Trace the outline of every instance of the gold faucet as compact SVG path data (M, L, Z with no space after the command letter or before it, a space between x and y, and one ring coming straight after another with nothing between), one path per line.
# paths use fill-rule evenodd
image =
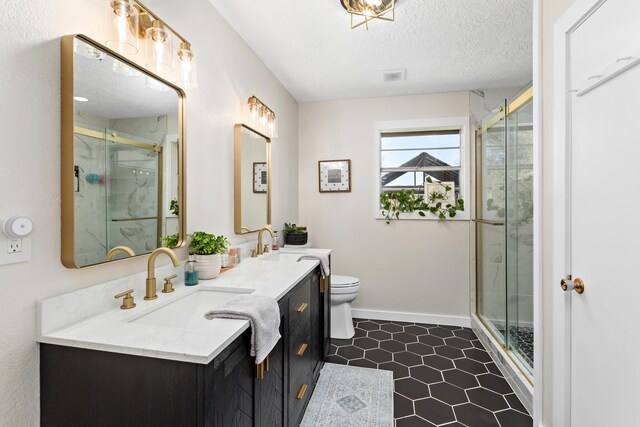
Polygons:
M152 300L157 298L157 293L155 273L155 263L156 259L159 255L163 253L169 256L173 263L174 267L178 267L180 264L180 262L176 255L171 249L165 247L161 247L154 250L151 254L148 260L148 275L146 281L146 294L144 298L146 300Z
M267 226L262 228L258 231L257 254L257 255L261 255L264 253L262 241L262 235L263 231L268 231L272 239L275 237L274 234L271 229ZM268 252L268 245L266 248L266 252Z
M116 246L109 251L106 258L106 261L112 261L115 256L118 252L121 252L126 254L131 257L131 256L135 256L135 252L130 248L126 246Z

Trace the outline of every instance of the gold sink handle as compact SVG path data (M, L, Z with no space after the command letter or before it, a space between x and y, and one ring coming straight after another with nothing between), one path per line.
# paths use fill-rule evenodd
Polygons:
M169 293L174 292L174 290L172 280L176 278L178 276L175 274L164 278L164 287L162 291L162 293Z
M123 310L131 309L135 307L136 307L132 293L134 292L134 289L130 289L122 292L116 295L115 294L115 299L118 299L124 297L122 305L119 307Z

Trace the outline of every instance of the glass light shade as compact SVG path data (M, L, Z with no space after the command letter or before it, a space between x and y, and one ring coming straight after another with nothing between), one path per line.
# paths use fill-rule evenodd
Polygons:
M254 128L258 127L259 122L260 106L259 101L253 96L248 100L249 106L249 118L250 126Z
M164 26L159 20L154 20L151 27L146 30L146 67L151 71L157 74L168 74L174 71L173 63L174 58L173 53L173 44L170 32L164 28Z
M196 60L192 50L190 48L190 44L186 42L182 42L178 51L179 72L179 76L176 83L186 89L194 88L198 86Z
M112 68L114 72L130 77L139 77L142 73L126 64L118 59L114 59L113 62Z
M109 23L109 37L105 43L107 47L119 53L127 55L135 55L139 50L139 40L138 36L139 26L139 20L138 9L136 8L133 0L113 0L110 2Z
M268 117L267 128L267 134L270 138L274 138L278 136L277 133L277 120L274 113L270 113Z
M260 128L264 131L267 128L269 113L267 109L263 104L262 106L260 106L259 120L259 124Z
M75 39L74 44L74 53L75 53L87 58L94 59L103 60L106 56L105 52L94 47L80 40Z
M382 0L365 0L365 3L371 6L376 7L380 7L382 4Z

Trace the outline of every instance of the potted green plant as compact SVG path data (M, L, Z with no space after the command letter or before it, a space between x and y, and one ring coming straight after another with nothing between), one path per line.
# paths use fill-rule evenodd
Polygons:
M225 252L229 245L228 240L223 235L219 236L201 231L197 231L190 234L191 240L189 247L196 256L196 260L198 264L199 276L200 279L213 279L219 275L221 268L221 254Z
M284 228L284 237L286 245L305 245L308 240L308 233L306 227L297 226L296 224L285 223Z

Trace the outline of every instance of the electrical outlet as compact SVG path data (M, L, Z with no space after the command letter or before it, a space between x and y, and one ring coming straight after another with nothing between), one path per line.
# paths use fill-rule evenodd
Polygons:
M22 252L22 239L13 239L11 238L8 240L7 253L11 254L14 253L18 253Z

